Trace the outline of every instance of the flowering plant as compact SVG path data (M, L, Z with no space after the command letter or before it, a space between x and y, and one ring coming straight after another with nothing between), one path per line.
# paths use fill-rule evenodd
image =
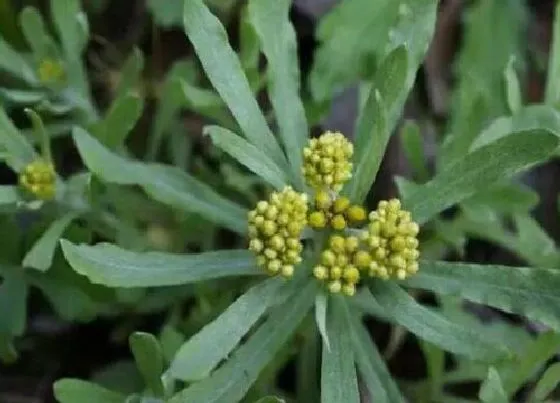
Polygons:
M560 332L560 273L546 264L535 268L461 263L443 260L424 240L451 228L456 232L481 232L481 223L469 219L441 221L438 214L456 205L468 211L489 188L494 189L516 174L551 157L559 147L558 127L537 127L511 117L476 136L456 134L449 141L453 150L433 175L415 183L399 179L400 195L379 201L369 212L366 200L436 26L437 0L387 1L392 26L379 51L375 71L368 75L355 133L326 132L311 138L308 105L302 99L295 33L288 17L290 0L249 0L247 8L248 28L267 61L266 87L275 120L263 115L242 62L228 42L224 27L201 0L184 0L183 26L214 92L205 112L221 124L203 128L215 147L259 178L261 201L227 197L219 190L174 165L152 162L163 130L157 132L146 162L132 158L123 142L143 107L137 93L124 86L105 117L99 117L88 97L69 98L65 83L84 72L72 53L83 49L85 24L82 13L72 16L52 3L61 31L63 53L59 59L43 58L38 70L25 69L42 102L61 102L77 114L72 125L72 138L87 171L59 179L41 116L28 110L34 131L44 142L41 156L1 109L0 114L0 149L3 159L19 177L18 185L2 187L1 205L14 209L38 210L55 218L22 257L15 256L1 273L10 289L23 290L11 300L19 317L0 334L4 352L13 350L12 341L21 334L27 289L31 286L41 289L60 313L80 321L137 310L148 312L172 305L169 322L177 321L179 301L191 295L203 306L207 293L215 297L216 313L187 340L168 325L159 337L143 332L133 333L128 340L143 387L130 393L78 379L60 379L53 388L61 403L84 401L115 402L236 402L277 392L258 380L277 373L287 360L296 356L298 367L297 395L300 401L330 403L359 402L361 392L377 402L405 402L405 395L415 395L414 386L396 382L372 338L366 320L372 316L417 336L429 363L432 401L446 401L442 378L446 351L484 376L480 397L485 401L507 401L530 374L517 375L513 369L524 353L488 328L457 313L455 297L524 316ZM177 222L188 212L225 230L233 240L232 247L186 254L174 251L162 232L150 232L151 245L136 228L113 216L119 205L110 195L136 189L121 211L138 202L142 215L168 206ZM349 77L340 77L339 65L328 72L317 68L310 84L318 104ZM416 299L426 291L435 294L443 309L425 305ZM165 87L171 92L177 82L186 94L195 91L174 75ZM548 332L534 345L557 346L558 336ZM86 234L73 234L78 218L88 223ZM335 16L345 18L350 2L343 4ZM140 71L138 57L130 60L131 71ZM69 277L80 287L59 286ZM465 376L460 368L448 378ZM70 294L61 304L60 289ZM325 63L324 52L319 52L318 65ZM530 361L523 371L530 372L536 364ZM518 105L517 116L529 113ZM261 402L282 401L269 396ZM15 92L6 92L8 98L15 101ZM94 242L99 232L104 242ZM78 2L66 0L78 10Z

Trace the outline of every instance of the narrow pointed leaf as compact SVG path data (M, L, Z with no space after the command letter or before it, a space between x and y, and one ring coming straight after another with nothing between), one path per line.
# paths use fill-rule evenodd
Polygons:
M30 267L42 271L47 271L50 267L52 263L56 248L59 243L59 241L66 229L78 215L76 212L70 212L55 220L35 243L25 256L22 263L24 267Z
M320 334L324 344L324 348L330 351L330 345L327 328L327 318L328 296L324 292L320 292L322 293L317 294L315 302L315 321Z
M239 298L215 320L207 325L203 329L181 346L172 363L169 371L174 378L187 381L199 380L204 378L237 346L241 339L268 309L272 305L286 298L283 293L286 283L282 278L271 278L256 285Z
M78 402L83 403L122 403L125 401L126 397L118 393L109 390L90 382L77 379L63 379L56 382L53 387L55 397L59 403L74 403Z
M254 173L262 178L271 185L277 189L281 189L286 185L287 181L285 173L265 154L252 144L229 130L216 126L207 126L204 130L205 134L209 135L212 139L213 144L231 156Z
M498 371L493 367L491 367L488 372L488 376L481 386L479 397L483 403L508 403L509 401L503 387Z
M330 335L330 350L323 346L321 376L321 403L336 403L340 402L357 403L360 401L358 388L357 378L352 351L352 338L347 319L344 310L345 301L340 298L332 298L332 302L327 321L327 329Z
M552 392L557 386L560 382L560 363L554 363L548 367L537 384L535 388L534 396L537 401L545 400Z
M351 327L353 352L358 370L369 392L371 400L380 403L404 403L406 401L392 377L384 361L368 331L358 318L352 315L348 307L345 311L345 313Z
M142 71L144 67L144 57L142 51L135 46L124 64L120 72L120 80L115 92L116 96L115 99L118 99L126 95L129 91L138 90L140 83Z
M138 369L143 378L145 383L152 392L157 396L163 397L165 390L161 377L163 373L165 364L161 348L157 339L152 334L141 332L134 332L129 338L129 342L130 348L135 360Z
M7 207L17 204L20 199L18 188L15 186L4 185L0 185L0 210Z
M560 287L560 271L551 269L500 266L494 265L482 265L446 262L424 261L418 273L404 282L407 286L430 290L443 295L457 295L469 300L494 307L512 313L519 314L540 322L555 329L560 331L560 295L558 291Z
M45 57L52 56L52 52L56 49L52 38L46 28L43 18L37 8L30 6L26 6L20 14L20 22L24 36L30 47L36 59L40 60Z
M263 273L255 266L254 258L248 250L227 250L187 255L180 255L157 252L134 252L123 249L111 244L98 244L94 246L82 245L76 245L66 240L61 240L63 253L68 262L76 272L88 277L91 282L105 285L111 287L152 287L185 284L229 276L258 275Z
M184 2L184 28L199 58L210 81L225 102L237 121L247 139L271 158L283 169L286 165L286 160L280 147L269 127L254 97L237 55L227 41L227 33L217 17L212 14L201 0L190 0Z
M558 146L558 139L555 135L541 131L515 133L467 154L464 158L451 163L447 168L436 175L433 179L409 194L404 201L416 222L424 223L445 209L473 195L476 191L485 189L489 186L512 176L535 164L546 160Z
M116 99L111 106L103 120L95 127L93 131L97 139L109 148L114 149L123 145L128 135L135 126L142 113L144 105L143 98L131 92Z
M57 30L65 52L69 57L76 58L80 58L83 48L86 43L87 32L84 28L87 24L87 18L81 9L81 2L78 0L51 0L51 14Z
M20 79L30 84L35 84L37 81L36 74L26 60L8 44L5 40L0 37L0 70L8 73L15 77Z
M522 98L519 80L515 68L515 60L511 58L504 72L504 78L506 93L506 97L508 105L509 111L513 114L519 111L522 107Z
M181 403L189 401L211 403L233 403L241 400L258 377L261 372L273 359L275 355L290 338L313 304L316 287L315 282L310 282L306 286L298 288L290 298L290 303L282 305L272 311L268 318L248 340L240 347L232 355L224 364L209 377L176 394L168 403Z
M98 141L80 128L75 128L73 134L74 139L81 156L89 170L105 182L127 185L137 185L143 188L146 193L156 200L184 211L198 213L211 221L216 222L239 233L247 232L246 210L218 194L210 187L176 168L159 164L144 164L118 156L107 149Z
M299 185L303 185L301 172L302 160L302 151L307 142L308 134L308 127L304 108L299 95L300 83L296 35L293 27L289 19L289 12L292 4L292 0L251 0L248 5L248 12L249 18L258 36L268 63L268 94L275 112L276 118L285 150L292 167L292 171Z
M29 163L35 159L36 154L32 146L18 130L14 125L6 113L4 109L0 107L0 149L4 149L7 151L6 156L6 162L13 170L18 171L24 168Z
M405 291L393 282L375 281L370 285L373 297L396 322L421 338L448 351L475 359L493 360L508 356L509 350L495 341L488 340L467 328L452 322L443 316L419 304Z

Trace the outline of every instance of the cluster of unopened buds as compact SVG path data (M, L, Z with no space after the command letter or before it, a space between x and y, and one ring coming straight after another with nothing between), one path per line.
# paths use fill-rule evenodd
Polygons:
M410 213L402 209L399 199L379 202L376 210L369 213L361 206L352 204L348 198L339 195L345 182L351 177L353 148L351 143L340 133L327 132L316 139L312 139L303 151L304 163L302 171L307 183L314 191L314 196L309 199L305 193L298 193L289 186L280 192L274 192L268 201L260 201L254 211L249 212L249 247L257 256L257 262L271 274L279 273L286 277L292 276L296 265L301 262L302 245L301 238L303 230L308 226L316 231L322 231L328 234L316 264L313 268L313 275L332 293L342 293L349 296L353 296L361 279L368 277L404 279L418 271L419 247L418 239L419 225L413 221Z
M42 159L38 159L25 166L25 167L19 176L19 183L22 188L36 199L45 200L51 199L55 196L56 180L56 174L53 164Z

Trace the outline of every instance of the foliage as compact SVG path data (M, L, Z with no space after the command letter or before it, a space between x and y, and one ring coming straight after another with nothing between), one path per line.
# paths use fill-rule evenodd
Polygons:
M557 64L560 40L557 17L545 103L524 106L519 75L527 10L519 2L481 1L469 7L464 43L455 69L458 78L448 122L438 132L433 169L425 162L421 119L399 124L434 32L438 5L437 0L370 1L344 0L321 21L317 33L319 44L306 88L302 85L296 33L289 16L290 0L249 0L241 13L239 50L232 47L225 25L236 1L146 2L156 24L167 28L180 25L195 54L174 64L161 82L147 142L139 152L132 139L146 108L142 79L144 55L135 48L125 62L112 100L104 110L96 104L83 55L91 35L88 20L79 0L50 0L50 22L33 6L18 14L27 49L18 50L7 26L0 42L0 159L21 181L0 186L0 357L6 364L15 361L25 335L29 294L39 291L56 316L67 322L91 322L104 317L115 322L154 313L165 319L155 334L126 328L131 365L115 364L104 375L85 380L64 377L53 384L58 402L282 402L286 401L357 402L366 394L375 402L456 401L447 385L469 381L479 382L477 398L484 402L507 402L524 395L527 401L545 401L560 380L558 363L551 363L560 345L560 254L553 240L530 214L539 197L518 176L556 157L560 141ZM320 140L309 139L317 118L312 110L329 104L337 92L358 81L365 93L354 134L327 134ZM365 211L392 134L400 132L412 178L396 178L401 201L381 202L365 225ZM412 382L394 378L386 362L391 353L381 352L369 327L370 318L391 325L389 347L399 350L407 337L415 337L425 360L427 377ZM468 239L482 239L508 250L523 263L513 265L460 261ZM506 313L548 329L535 335L501 318L487 325L463 302ZM180 114L184 110L205 118L202 158L196 158L193 137L182 134ZM297 363L296 394L279 389L277 377L291 360ZM82 163L67 173L57 148L69 141ZM353 241L373 244L359 259ZM320 260L345 249L328 264ZM375 267L367 277L360 266ZM447 356L453 357L453 369L445 365ZM316 207L307 216L307 202Z

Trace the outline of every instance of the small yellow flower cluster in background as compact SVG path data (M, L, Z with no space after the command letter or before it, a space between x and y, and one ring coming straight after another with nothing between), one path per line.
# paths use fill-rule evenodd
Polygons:
M39 79L41 83L45 84L49 84L61 81L64 77L65 73L62 63L60 61L50 58L45 58L39 63L38 72Z
M19 176L19 182L21 187L38 199L47 200L54 198L56 185L56 175L54 167L52 163L39 159L27 165Z
M280 192L273 192L268 201L260 201L255 208L248 214L250 240L249 249L257 255L257 263L271 274L280 274L286 277L292 277L294 270L294 265L300 263L303 246L300 240L301 233L307 224L307 195L295 191L290 187L286 187Z
M418 271L418 262L419 254L418 247L419 243L417 237L419 230L418 224L412 221L410 213L401 209L401 203L397 198L392 200L379 202L377 210L369 214L369 223L367 233L363 233L363 239L373 259L369 275L386 279L393 276L402 279Z
M315 195L314 209L309 215L309 226L315 229L320 229L325 228L328 224L332 228L339 231L344 230L349 225L359 223L366 219L366 213L362 206L351 205L349 198L343 197L338 197L333 200L328 191L320 190Z
M304 164L302 170L306 181L313 189L318 190L329 189L335 192L339 192L342 188L343 184L351 177L352 171L352 167L351 158L353 154L353 145L341 133L328 131L316 139L311 139L308 146L303 149Z

